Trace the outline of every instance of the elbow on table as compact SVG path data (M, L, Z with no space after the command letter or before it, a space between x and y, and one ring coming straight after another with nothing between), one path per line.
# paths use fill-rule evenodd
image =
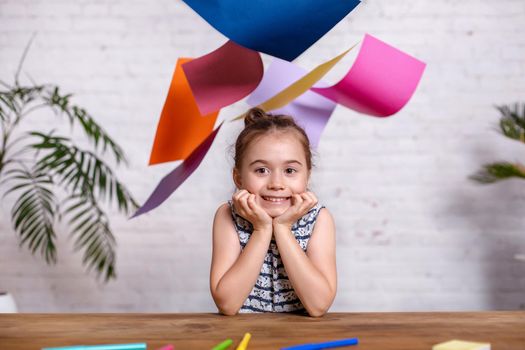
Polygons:
M240 309L228 308L223 308L219 307L219 313L226 316L233 316L237 314L239 310Z
M312 317L321 317L325 315L327 313L329 306L325 307L305 307L308 314Z
M321 317L327 313L332 304L334 300L336 295L337 286L336 284L333 286L328 286L328 288L320 292L315 295L310 295L310 298L303 300L303 298L299 298L303 301L303 304L310 317Z
M240 310L240 306L234 305L231 304L233 303L223 302L217 302L216 300L216 305L219 311L219 313L228 316L232 316L236 315L239 311Z
M309 303L303 303L304 306L308 314L312 317L321 317L327 313L329 309L333 302L335 295L331 295L331 296L323 300L323 299L319 298L316 300Z
M236 315L239 311L242 305L236 305L237 303L232 302L231 298L223 293L217 291L217 289L211 289L212 298L217 308L219 313L227 316L231 316Z

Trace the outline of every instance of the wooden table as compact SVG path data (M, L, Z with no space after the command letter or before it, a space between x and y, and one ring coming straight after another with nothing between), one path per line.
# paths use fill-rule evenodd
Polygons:
M233 338L234 344L229 350L234 350L245 332L253 334L247 350L266 349L278 349L285 346L311 342L317 342L354 337L358 337L361 344L346 349L364 350L369 349L386 350L390 349L409 350L429 350L434 344L453 339L491 342L493 350L525 350L525 312L511 312L429 313L330 313L321 318L281 314L246 314L229 317L213 314L0 314L0 350L40 349L46 347L88 344L104 344L146 342L149 350L154 350L166 344L174 344L176 350L209 349L226 338Z

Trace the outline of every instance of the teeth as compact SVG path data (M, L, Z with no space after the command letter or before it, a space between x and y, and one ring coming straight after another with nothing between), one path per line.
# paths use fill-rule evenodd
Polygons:
M284 201L288 199L288 197L267 197L263 196L262 198L265 200L273 202L279 202Z

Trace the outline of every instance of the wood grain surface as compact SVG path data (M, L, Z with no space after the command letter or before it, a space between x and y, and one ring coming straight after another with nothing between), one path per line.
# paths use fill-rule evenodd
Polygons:
M63 346L146 342L149 350L155 350L166 344L173 344L176 350L209 349L229 337L235 342L229 349L234 350L246 332L253 334L247 350L274 349L297 344L326 341L354 337L359 338L360 345L346 348L387 350L391 349L408 350L431 349L432 345L452 339L467 340L492 343L492 350L525 350L525 311L506 312L402 313L330 313L318 319L305 316L280 314L248 314L233 316L223 316L216 314L36 314L0 314L0 350L21 350Z

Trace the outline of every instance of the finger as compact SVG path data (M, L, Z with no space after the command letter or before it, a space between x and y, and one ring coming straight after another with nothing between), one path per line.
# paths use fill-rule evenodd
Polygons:
M251 211L249 207L247 202L248 198L250 195L246 190L244 193L240 194L237 200L237 201L241 215L245 216L247 214Z
M252 194L248 194L250 195L247 198L247 204L250 209L255 212L257 211L258 207L257 203L256 202L256 195Z
M314 203L314 205L318 203L318 200L316 196L313 192L309 191L305 192L308 194Z
M300 194L294 194L292 197L292 207L296 208L296 209L300 207L304 201Z
M250 207L257 216L263 216L267 215L263 208L258 204L257 200L257 196L253 194L253 195L250 196L249 199L248 203Z
M240 194L238 199L241 204L243 204L243 206L248 207L247 205L247 201L250 195L251 194L246 191Z
M251 194L246 190L242 190L240 192L239 190L238 198L240 199L248 196Z
M313 193L309 192L306 192L302 194L309 209L316 205L317 201L317 199Z
M246 190L240 190L236 192L235 192L233 196L232 195L232 200L237 209L239 209L240 203L239 201L245 191Z
M305 214L312 206L312 199L306 193L302 193L300 194L302 201L299 210L301 214Z
M238 190L231 196L233 206L235 210L235 212L239 213L238 198L240 190Z
M236 191L232 197L233 200L238 200L243 194L247 192L246 190L242 189L237 191Z

